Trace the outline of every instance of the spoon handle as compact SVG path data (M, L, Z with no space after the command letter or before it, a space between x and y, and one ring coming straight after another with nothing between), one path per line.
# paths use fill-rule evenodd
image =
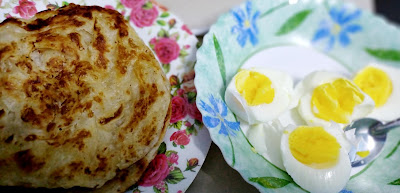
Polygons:
M386 133L392 129L397 128L395 127L400 127L400 118L399 118L395 120L382 125L378 125L372 130L372 134L374 135L378 135Z

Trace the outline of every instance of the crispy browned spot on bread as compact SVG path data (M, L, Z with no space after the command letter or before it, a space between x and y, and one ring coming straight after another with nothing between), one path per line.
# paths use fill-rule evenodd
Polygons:
M116 112L114 112L113 116L105 118L100 119L99 123L102 124L106 124L113 120L114 119L118 118L118 116L120 116L122 112L123 106L124 105L121 105Z
M84 139L90 137L91 135L90 131L82 130L74 137L70 138L66 140L65 140L63 144L65 144L69 143L73 144L73 147L77 147L80 151L81 150L84 148L85 144Z
M12 50L12 47L10 46L6 46L2 48L0 48L0 58L4 57L4 55L8 52Z
M37 139L37 136L33 134L32 135L28 135L27 138L26 136L24 140L27 141L33 141Z
M15 64L20 68L23 69L25 68L26 69L28 74L31 73L32 69L32 64L24 59L22 58L23 59Z
M54 129L56 125L54 122L51 122L47 125L46 130L47 132L51 132L53 129L54 131Z
M80 39L80 35L77 33L72 33L68 34L68 35L72 42L74 42L80 49L82 45L81 46Z
M14 159L18 166L23 170L28 173L42 168L45 164L45 161L34 156L29 148L28 150L20 151L14 154Z
M34 125L40 125L41 121L40 116L36 114L32 108L28 107L26 107L26 109L25 107L21 113L21 119L25 122L29 122Z
M13 141L14 137L14 135L10 135L12 136L7 137L5 141L5 143L11 143Z
M102 171L104 171L106 168L108 164L107 163L107 159L106 157L102 157L99 155L97 155L97 159L99 160L99 163L96 169L95 168L95 172Z
M98 55L97 61L95 62L98 67L105 69L107 68L108 59L106 57L105 59L104 53L108 51L106 43L106 40L100 29L97 25L97 21L95 21L94 24L94 30L96 34L96 37L94 42L93 43L94 48L98 50L99 54Z

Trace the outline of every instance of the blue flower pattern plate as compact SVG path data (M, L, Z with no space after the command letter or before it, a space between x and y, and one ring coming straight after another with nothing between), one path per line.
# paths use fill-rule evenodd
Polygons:
M198 92L197 99L197 105L203 116L203 122L209 130L212 139L220 148L227 163L241 174L244 179L262 192L306 192L293 181L289 174L275 166L258 153L246 137L235 114L230 111L224 101L224 95L226 87L232 78L242 66L247 66L254 58L264 54L269 56L259 62L264 65L279 69L286 69L296 82L306 74L316 69L335 70L351 75L370 63L379 63L393 67L400 68L400 30L377 16L340 1L299 1L296 5L282 0L272 1L255 0L245 2L220 17L203 39L203 44L197 53L196 73L195 84ZM393 130L389 135L388 140L381 155L373 162L360 170L353 171L349 181L341 192L345 193L368 192L400 192L400 149L400 130ZM300 60L286 62L292 57ZM324 60L316 59L324 56Z

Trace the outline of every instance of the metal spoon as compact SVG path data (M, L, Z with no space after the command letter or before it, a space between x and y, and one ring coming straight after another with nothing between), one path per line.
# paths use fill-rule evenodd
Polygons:
M390 122L384 123L378 120L370 118L364 118L356 120L349 125L344 128L345 134L346 136L352 144L352 147L349 153L349 155L352 167L356 167L364 165L374 160L380 153L385 143L388 131L395 128L400 126L400 118Z

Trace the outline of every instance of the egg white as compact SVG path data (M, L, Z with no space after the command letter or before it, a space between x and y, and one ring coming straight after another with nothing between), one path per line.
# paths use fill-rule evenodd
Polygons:
M248 69L248 70L258 72L268 77L271 81L271 87L275 90L275 95L272 102L268 104L264 104L253 106L249 106L247 102L243 96L239 93L236 87L235 82L236 76L232 78L232 79L227 88L225 94L225 100L228 107L240 118L250 124L264 123L274 119L287 110L294 107L296 103L293 100L293 81L291 77L287 74L283 72L266 68L257 67Z
M282 135L281 144L281 152L282 156L283 164L286 169L288 173L298 185L312 193L336 193L343 189L348 181L350 177L351 168L351 164L348 155L351 146L349 142L347 141L343 132L339 125L331 121L331 125L328 127L324 127L327 132L335 137L337 141L341 146L340 150L338 163L334 166L329 168L319 169L312 168L298 161L291 153L289 146L288 140L290 133L296 129L296 127L292 125L286 127L286 132Z
M333 81L339 78L347 78L339 74L333 72L321 71L315 71L308 75L300 82L296 86L294 90L295 96L299 98L299 103L297 109L300 115L308 125L313 126L322 126L326 127L330 125L330 121L327 121L323 119L316 117L312 111L311 104L312 95L315 88L322 84L328 83ZM360 90L360 92L365 96L362 103L354 107L353 113L350 118L349 122L356 119L363 117L371 113L374 108L375 104L373 100L366 94ZM338 124L343 127L347 124Z
M279 120L275 120L267 123L251 125L249 127L246 134L251 144L254 146L255 150L273 164L283 170L285 170L282 159L280 147L282 134L284 128L281 124Z
M398 68L393 67L384 65L376 64L371 64L368 66L371 66L380 69L386 73L388 75L392 82L392 92L385 104L383 106L377 107L372 111L372 113L368 115L368 117L374 118L385 121L390 121L400 117L400 69Z

